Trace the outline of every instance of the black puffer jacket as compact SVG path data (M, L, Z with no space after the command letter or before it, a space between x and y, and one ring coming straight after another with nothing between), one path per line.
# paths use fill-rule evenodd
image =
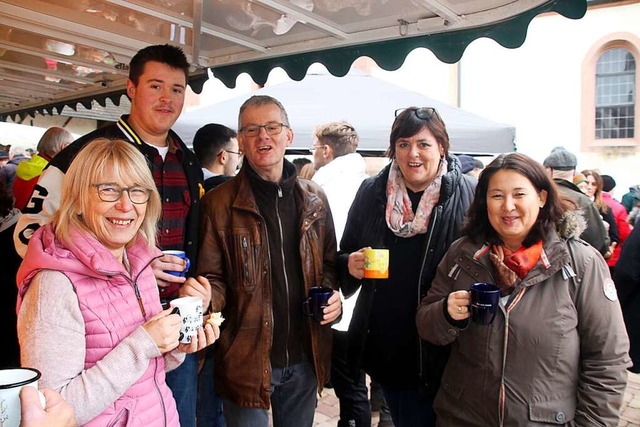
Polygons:
M385 247L385 238L387 227L385 219L386 188L390 167L389 165L376 176L365 180L358 191L351 208L340 245L341 249L338 255L338 271L341 287L346 295L350 295L362 284L362 288L349 329L348 364L356 372L362 367L370 315L377 281L372 279L357 280L349 274L347 265L349 254L364 247ZM426 235L425 245L421 253L416 255L422 258L422 270L415 272L415 280L419 281L419 290L413 310L417 310L421 299L425 296L430 287L438 265L451 243L460 237L460 231L467 211L473 199L475 184L470 178L461 173L458 160L453 156L448 156L448 172L443 176L439 202L433 210ZM423 385L427 385L430 392L434 393L448 353L448 348L437 348L421 341L418 371Z

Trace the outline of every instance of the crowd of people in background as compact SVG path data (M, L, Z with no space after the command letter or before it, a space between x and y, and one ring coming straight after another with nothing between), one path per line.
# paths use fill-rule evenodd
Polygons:
M594 169L577 170L578 158L563 147L555 147L541 163L521 153L502 154L486 163L468 154L453 154L445 122L434 108L417 106L397 109L389 137L386 166L369 177L365 160L358 152L358 130L345 120L317 125L309 155L290 161L284 156L296 137L284 105L270 96L251 96L239 110L237 131L214 121L197 130L191 151L171 129L183 108L189 66L182 50L167 44L143 48L131 61L127 87L131 113L76 140L65 128L47 129L31 156L21 149L0 150L0 234L3 244L3 325L13 325L0 361L2 367L28 366L39 369L48 404L43 410L28 389L23 394L23 426L128 425L223 427L313 426L318 394L332 386L340 403L339 427L371 427L373 410L381 410L379 427L522 425L617 425L628 370L640 372L640 221L640 186L633 186L619 201L614 197L615 179ZM201 297L206 317L191 344L179 343L180 317L168 304L182 295ZM495 318L489 325L472 322L470 287L475 283L491 283L499 292ZM389 250L388 278L365 277L365 251L372 248ZM303 307L318 288L328 293L318 319L306 316ZM221 327L205 320L219 311L225 320ZM160 250L184 250L189 262Z

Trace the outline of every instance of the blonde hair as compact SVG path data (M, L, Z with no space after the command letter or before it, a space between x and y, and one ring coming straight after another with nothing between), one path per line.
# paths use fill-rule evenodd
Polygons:
M152 190L147 204L145 217L138 231L146 240L150 248L155 247L156 237L156 228L161 212L161 201L150 170L145 157L130 143L120 139L99 138L90 142L80 150L72 162L63 179L60 207L53 217L52 221L55 234L60 241L67 242L71 241L70 230L72 226L86 231L97 237L96 233L84 219L83 214L90 209L91 192L97 191L94 185L100 182L108 174L114 174L116 178L122 182L132 182L136 185ZM128 245L133 243L134 238Z
M334 157L338 157L355 152L357 149L359 142L359 138L357 133L353 127L347 121L338 121L320 125L315 128L313 135L321 144L328 144L333 149Z

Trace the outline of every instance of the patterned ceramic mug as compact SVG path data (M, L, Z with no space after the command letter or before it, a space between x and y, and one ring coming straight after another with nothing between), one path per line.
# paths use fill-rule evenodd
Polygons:
M176 311L182 318L179 341L182 343L191 343L192 337L197 336L198 328L203 326L203 302L201 297L182 297L170 301L170 306L177 309Z

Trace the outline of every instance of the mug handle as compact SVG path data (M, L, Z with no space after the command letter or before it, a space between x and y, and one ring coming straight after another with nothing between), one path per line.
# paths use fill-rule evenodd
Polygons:
M185 269L183 271L186 273L189 269L190 265L190 261L189 258L185 258L186 264Z
M303 302L303 314L309 317L313 317L313 313L310 307L311 297L307 297Z

